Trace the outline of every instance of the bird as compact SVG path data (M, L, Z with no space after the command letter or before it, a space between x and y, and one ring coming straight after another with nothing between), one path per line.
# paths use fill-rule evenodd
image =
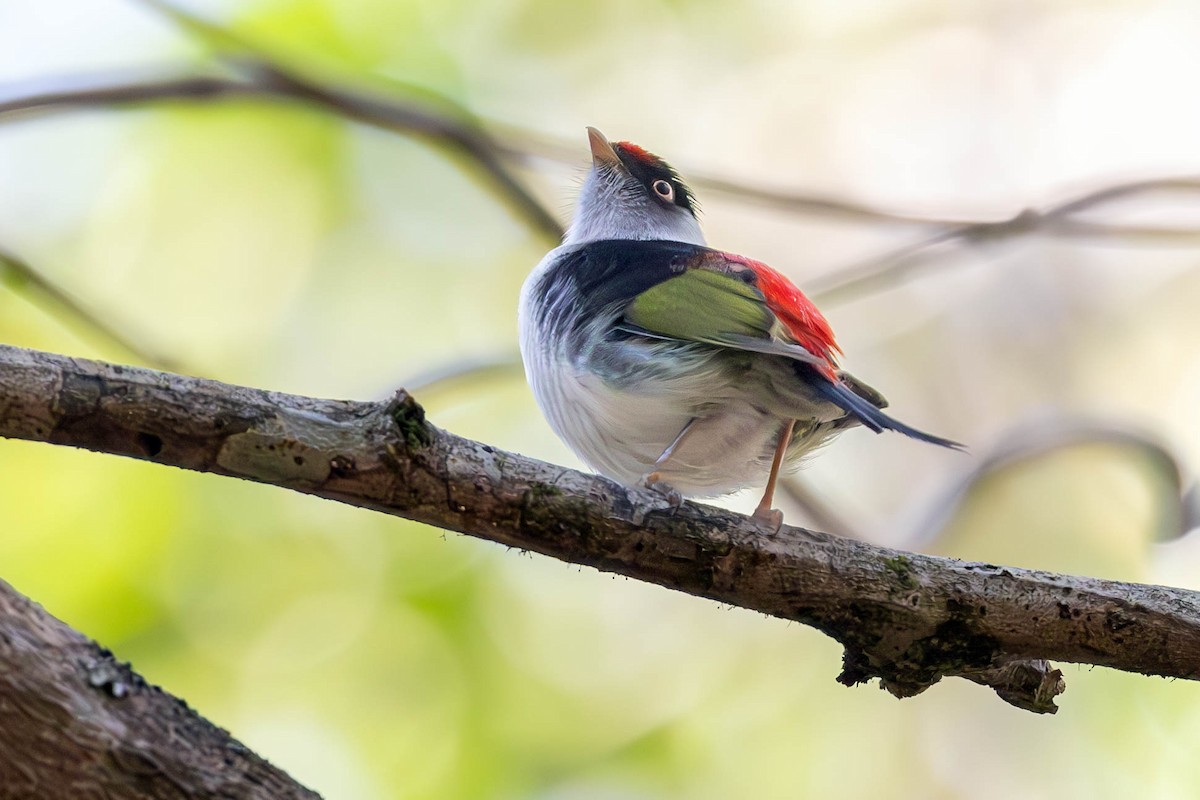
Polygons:
M759 261L708 247L698 221L696 197L677 172L661 158L631 142L610 142L598 129L587 128L592 163L582 185L573 218L559 246L549 251L523 282L518 311L520 346L528 383L551 428L590 468L623 485L649 488L677 507L684 497L717 497L751 486L765 487L752 519L770 530L779 531L783 514L772 505L780 470L798 467L803 457L843 430L861 425L875 432L892 431L942 447L964 449L958 442L923 432L882 412L888 403L879 392L837 367L841 353L828 320L787 276Z

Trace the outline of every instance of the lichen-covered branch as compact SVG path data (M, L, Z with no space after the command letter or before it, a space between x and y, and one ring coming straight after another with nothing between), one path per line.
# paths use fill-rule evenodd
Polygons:
M1044 659L1094 664L1153 675L1200 679L1200 594L1180 589L1108 581L907 553L788 526L769 536L741 515L688 502L674 511L653 495L455 436L428 424L419 405L403 391L388 403L322 400L0 346L0 435L63 444L266 483L389 513L814 626L846 646L841 681L850 685L876 678L897 697L917 694L945 676L959 676L993 687L1004 700L1035 711L1052 711L1063 679Z
M46 800L75 800L84 796L117 800L151 800L159 798L242 798L246 800L282 800L317 797L172 696L149 684L125 665L0 580L0 754L0 797Z

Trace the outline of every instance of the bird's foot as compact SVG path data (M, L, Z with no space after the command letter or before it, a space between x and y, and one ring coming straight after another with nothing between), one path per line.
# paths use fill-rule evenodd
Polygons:
M669 505L674 509L679 507L683 501L682 495L670 485L664 481L661 472L653 471L643 476L642 485L646 488L664 498Z
M641 481L641 485L663 498L672 512L682 504L682 495L670 485L663 481L661 473L656 471L646 474ZM636 525L641 526L644 522L647 515L650 511L662 510L661 506L656 503L642 504L636 502L631 521Z
M753 513L750 518L761 527L765 529L772 535L778 533L782 526L783 522L783 515L782 511L764 506L759 506Z

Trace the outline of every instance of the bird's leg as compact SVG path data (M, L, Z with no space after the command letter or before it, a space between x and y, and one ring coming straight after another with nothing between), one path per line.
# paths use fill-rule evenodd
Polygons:
M697 419L692 417L680 432L656 460L652 471L643 476L643 486L663 496L671 506L676 507L682 503L682 496L672 487L663 481L661 469L667 462L683 441Z
M752 515L753 519L770 528L773 532L777 532L782 525L783 517L782 512L772 508L773 496L784 457L791 442L796 420L788 420L784 426L776 447L764 495Z

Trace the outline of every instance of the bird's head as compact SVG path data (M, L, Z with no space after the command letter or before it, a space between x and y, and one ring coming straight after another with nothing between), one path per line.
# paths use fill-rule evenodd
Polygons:
M588 133L593 162L582 188L574 218L564 238L564 244L579 244L600 240L625 239L680 241L700 245L705 243L696 216L696 205L692 193L676 172L661 158L629 142L610 143L598 129L588 127Z

